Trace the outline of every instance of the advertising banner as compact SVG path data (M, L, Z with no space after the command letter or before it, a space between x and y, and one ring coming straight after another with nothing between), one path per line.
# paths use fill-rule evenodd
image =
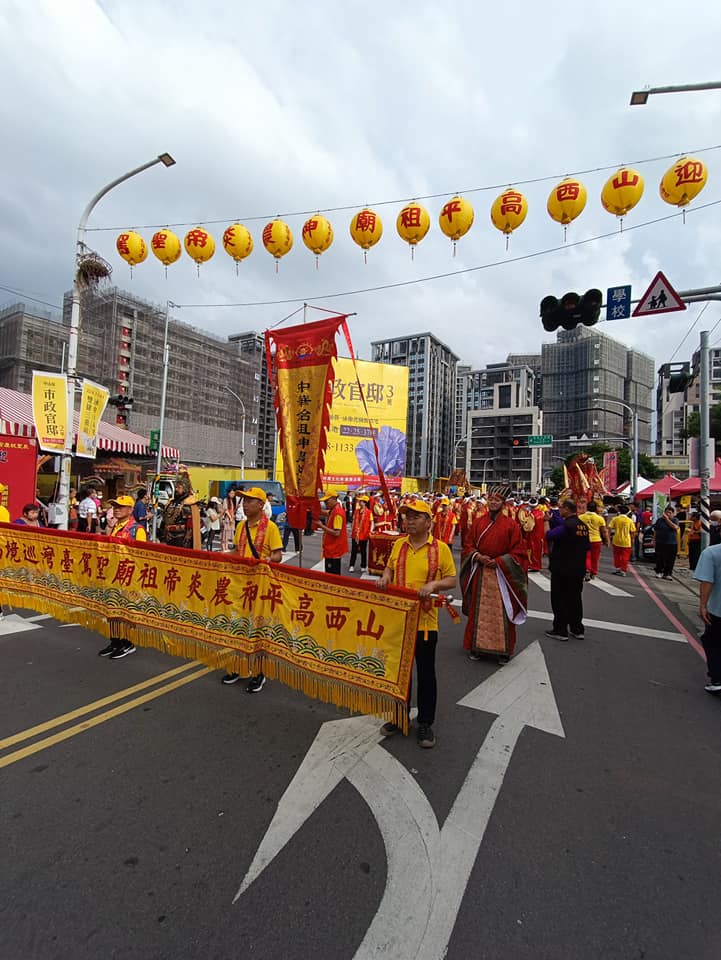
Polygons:
M0 531L0 594L15 605L47 613L64 622L75 622L108 636L110 618L124 622L124 634L135 643L246 675L260 671L310 696L359 712L387 716L400 726L407 727L406 699L411 678L420 603L415 592L399 588L381 589L372 584L254 560L232 559L148 543L138 544L61 531L3 527Z
M41 450L54 453L61 453L65 450L66 435L69 428L67 382L65 374L56 375L33 371L32 398L33 419L39 446Z
M618 486L618 451L604 452L603 459L602 479L606 487L609 491L615 490Z
M97 451L98 433L100 421L108 401L109 393L108 389L89 380L83 381L76 447L76 456L95 459Z
M6 489L0 496L0 501L9 511L11 520L19 518L25 505L34 502L36 490L37 449L35 440L11 435L0 434L0 481Z

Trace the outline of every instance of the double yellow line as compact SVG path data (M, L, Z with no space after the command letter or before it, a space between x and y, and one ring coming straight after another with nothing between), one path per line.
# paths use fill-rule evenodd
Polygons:
M20 749L0 757L0 769L59 743L183 686L211 672L212 668L204 668L121 704L111 709L68 727L50 736L36 741ZM167 672L115 693L82 707L1 740L0 747L1 751L47 732L141 691L154 686L202 665L199 661L192 661Z

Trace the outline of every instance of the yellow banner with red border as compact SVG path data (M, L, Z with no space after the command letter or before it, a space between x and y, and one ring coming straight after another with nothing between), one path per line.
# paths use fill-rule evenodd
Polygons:
M420 606L416 594L396 587L384 590L372 584L266 562L171 548L149 543L120 542L98 536L0 525L0 599L4 603L47 613L64 622L77 622L108 637L110 619L124 622L123 634L135 643L246 675L260 671L312 697L358 712L386 717L406 728L407 722L405 703L409 690Z

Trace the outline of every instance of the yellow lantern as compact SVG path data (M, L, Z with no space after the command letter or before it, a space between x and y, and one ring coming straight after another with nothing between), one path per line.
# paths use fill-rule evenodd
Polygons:
M410 244L412 260L413 259L415 246L426 236L430 227L430 217L428 211L414 200L402 209L397 218L396 227L399 236Z
M167 277L167 267L175 262L180 258L182 251L181 243L177 235L168 229L164 228L156 232L151 239L151 249L153 253L165 267L165 272Z
M367 251L381 239L383 231L382 219L373 211L366 207L353 217L350 226L350 234L355 243L364 250L364 258L367 263Z
M214 255L215 249L215 243L213 237L203 228L199 226L189 230L184 239L184 246L187 254L193 259L197 266L198 274L200 265L208 261Z
M222 240L223 246L227 254L233 258L235 262L237 275L239 263L246 258L252 253L254 245L252 236L245 226L239 223L234 223L225 230Z
M439 225L441 230L453 243L453 257L456 253L456 242L469 231L474 221L474 211L472 205L466 200L460 196L456 196L444 205L439 216Z
M564 226L564 242L566 237L567 226L578 217L585 207L587 200L587 192L585 187L580 181L573 178L566 178L553 188L548 198L547 205L547 210L551 218Z
M305 246L316 256L316 270L318 267L319 256L330 248L334 238L333 228L327 219L318 214L305 221L302 230L302 239Z
M665 202L679 207L684 207L698 195L706 184L708 175L706 165L695 157L683 156L664 174L660 184L660 195Z
M644 192L644 180L640 173L634 169L622 167L608 179L601 191L601 201L605 210L621 218L638 204Z
M266 250L275 258L277 274L279 260L289 252L293 245L293 236L289 226L283 221L278 218L266 224L262 234L262 240Z
M527 216L528 204L525 196L515 189L510 188L497 198L492 206L490 215L493 225L506 236L506 249L508 249L508 241L510 234L522 224Z
M133 231L129 231L119 235L116 241L116 248L120 256L130 265L131 275L132 276L132 267L145 261L148 253L147 246L143 237Z

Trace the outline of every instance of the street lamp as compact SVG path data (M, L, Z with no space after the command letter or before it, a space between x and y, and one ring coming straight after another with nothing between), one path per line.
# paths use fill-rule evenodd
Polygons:
M631 93L630 105L646 105L649 96L655 94L691 92L716 89L721 89L721 81L704 82L704 83L681 85L674 85L659 87L651 87Z
M162 453L164 434L164 427L166 404L169 361L169 345L168 341L169 313L170 307L178 308L178 305L167 299L166 304L164 331L163 362L163 374L162 379L158 437L158 446L156 462L156 482L161 472L162 462ZM158 520L157 507L154 507L151 537L154 542L157 536L157 526Z
M161 164L167 167L174 165L175 161L169 153L164 153L151 160L131 170L109 183L93 196L82 213L78 227L76 245L76 267L72 286L70 326L68 337L68 359L67 368L69 423L66 433L64 451L61 458L60 480L59 485L60 529L68 529L68 509L72 452L75 382L80 323L80 295L79 270L87 249L85 244L86 226L89 216L96 205L107 193L120 184L155 165Z
M629 412L632 418L631 457L631 466L630 491L631 501L635 500L637 490L638 474L638 458L639 454L638 433L638 415L637 410L624 402L616 400L603 398L595 403L611 403L620 406Z
M246 412L244 403L238 394L230 388L224 385L223 389L230 394L240 403L242 412L241 437L241 479L245 481L245 442L246 420Z

